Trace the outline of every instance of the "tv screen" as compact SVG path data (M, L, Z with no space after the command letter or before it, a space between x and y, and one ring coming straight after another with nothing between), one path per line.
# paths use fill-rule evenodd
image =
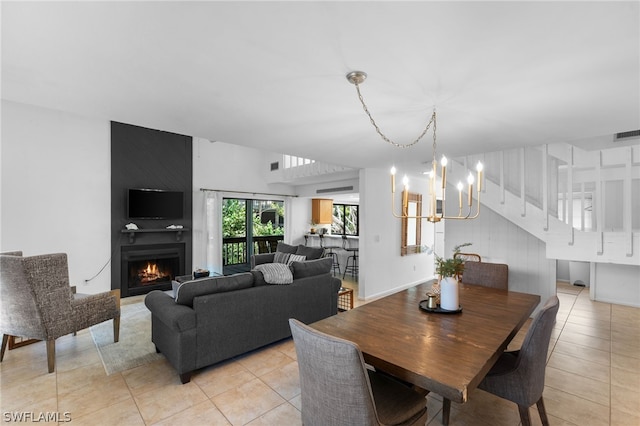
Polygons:
M155 189L129 189L128 196L128 217L132 219L183 219L184 195L182 191L167 191Z

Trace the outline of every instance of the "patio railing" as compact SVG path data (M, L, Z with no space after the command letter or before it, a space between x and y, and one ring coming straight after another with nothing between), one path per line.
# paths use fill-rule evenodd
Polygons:
M249 263L246 237L232 237L230 238L223 238L223 247L222 252L223 262L223 266L243 264ZM253 254L276 252L277 242L283 241L283 235L273 235L269 236L253 236Z

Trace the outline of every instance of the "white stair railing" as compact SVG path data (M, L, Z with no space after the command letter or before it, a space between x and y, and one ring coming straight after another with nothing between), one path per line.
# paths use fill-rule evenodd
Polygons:
M476 161L483 161L486 166L484 190L481 197L483 206L490 208L545 242L548 258L640 265L640 145L592 151L586 151L572 145L560 143L484 154L455 159L457 165L450 173L448 183L454 186L458 178L465 176Z

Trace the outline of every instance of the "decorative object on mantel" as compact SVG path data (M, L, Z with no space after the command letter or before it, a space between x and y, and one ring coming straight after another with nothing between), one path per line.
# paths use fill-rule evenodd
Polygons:
M346 75L347 80L356 86L358 97L366 114L376 131L384 141L397 148L408 148L417 144L425 135L431 126L433 135L432 156L432 170L428 173L429 177L428 191L430 196L427 216L407 216L405 201L408 188L408 179L406 174L403 179L404 188L402 196L403 201L401 214L395 213L395 178L396 170L395 166L391 168L392 202L392 212L395 217L404 218L426 219L434 223L444 219L473 219L479 216L480 208L480 195L482 188L483 166L481 162L477 162L477 205L475 214L472 214L474 176L470 172L467 178L468 188L468 195L467 200L468 210L466 214L463 213L462 182L458 182L457 186L458 192L459 210L456 216L448 216L445 211L446 189L446 167L448 162L447 158L443 155L440 162L441 166L441 173L442 207L440 213L438 207L436 189L437 170L436 151L436 114L435 107L428 123L420 135L413 141L405 144L394 142L384 135L368 110L360 90L360 85L367 79L367 74L362 71L352 71Z
M125 226L127 230L135 230L139 229L137 225L134 223L130 223L126 225Z

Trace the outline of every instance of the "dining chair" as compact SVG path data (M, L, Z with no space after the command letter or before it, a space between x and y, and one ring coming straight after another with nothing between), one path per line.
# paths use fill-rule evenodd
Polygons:
M120 307L119 291L104 292L97 294L75 294L69 284L67 254L59 253L25 257L18 255L0 255L0 332L2 336L2 344L0 352L0 362L4 359L5 351L11 336L18 336L29 339L46 340L48 372L52 373L55 369L55 341L58 337L75 332L105 321L113 319L114 343L119 341Z
M294 319L289 320L296 351L300 374L302 423L306 426L345 425L404 425L425 424L427 416L426 399L426 391L420 392L411 388L387 375L374 372L366 367L361 351L355 343L328 335L313 329Z
M467 284L478 285L506 290L508 290L508 265L495 263L472 261L468 260L464 262L464 267L462 275L462 283Z
M477 285L505 290L508 290L508 265L471 260L467 259L464 263L464 267L462 275L462 280L463 284ZM442 421L444 425L448 425L450 413L451 400L443 398L443 402Z
M549 344L551 335L559 307L559 300L557 296L551 296L534 318L528 330L520 350L503 353L480 384L479 388L517 404L519 410L522 426L529 426L531 422L529 411L529 407L536 403L543 426L549 424L545 409L542 395L544 388L545 371Z

